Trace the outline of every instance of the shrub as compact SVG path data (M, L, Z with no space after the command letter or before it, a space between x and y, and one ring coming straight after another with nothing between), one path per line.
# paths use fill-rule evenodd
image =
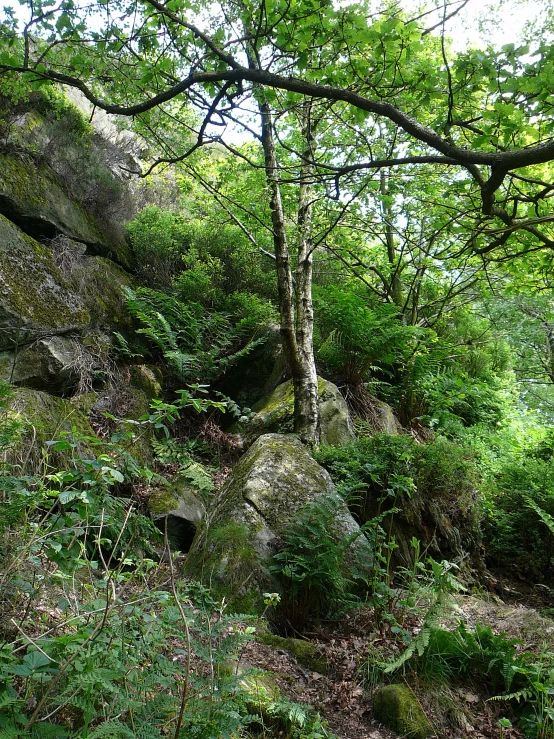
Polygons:
M310 502L301 509L295 520L283 534L279 551L274 554L270 571L281 581L283 592L277 615L277 622L282 631L300 631L312 620L337 613L341 608L356 600L354 593L361 583L367 583L366 577L355 565L351 544L364 533L359 530L348 536L340 536L337 520L337 512L342 503L339 499L328 496L325 500Z
M397 307L385 304L371 305L367 299L352 291L345 291L333 286L324 288L320 287L315 290L314 299L317 332L316 339L316 352L319 363L331 374L343 378L347 384L355 386L368 380L374 371L390 373L392 365L404 363L410 351L412 339L418 334L417 329L403 325Z
M135 291L125 288L130 313L141 323L137 333L147 338L146 346L136 348L143 352L154 352L154 347L167 363L169 369L176 380L188 382L199 380L210 383L221 377L231 365L258 345L262 340L254 340L245 332L245 328L253 329L251 324L237 320L233 322L227 314L219 312L207 312L200 304L191 303L185 304L169 294L147 288L139 288ZM125 350L132 353L132 349L127 346Z
M477 497L478 472L473 457L461 447L441 437L420 445L409 435L375 434L368 438L361 438L353 445L343 448L322 448L315 457L331 474L340 493L347 499L352 510L362 524L393 509L398 509L383 526L391 531L395 529L405 537L414 526L424 547L439 548L441 557L453 559L468 551L475 554L479 549L480 536ZM411 554L405 548L394 556L397 561L404 559L404 564L408 565Z
M492 487L484 501L485 516L484 521L484 531L488 542L487 555L491 565L512 567L516 565L536 579L548 579L552 572L554 549L554 539L536 511L528 504L528 499L550 515L554 515L554 458L543 459L544 448L540 447L538 458L529 452L515 455L507 460L497 473L492 483Z

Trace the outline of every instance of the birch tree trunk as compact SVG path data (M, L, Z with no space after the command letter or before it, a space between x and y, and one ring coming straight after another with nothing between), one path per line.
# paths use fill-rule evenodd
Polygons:
M298 261L295 284L293 279L284 212L279 183L279 170L276 156L271 109L267 102L259 102L261 120L262 138L266 178L270 194L270 204L277 275L280 317L280 328L284 352L291 370L294 392L294 431L305 444L314 445L319 444L319 407L317 377L313 349L313 314L312 291L313 255L310 239L312 208L309 178L311 157L305 155L300 187L297 227L298 239ZM306 150L310 155L312 145L308 111L306 114Z

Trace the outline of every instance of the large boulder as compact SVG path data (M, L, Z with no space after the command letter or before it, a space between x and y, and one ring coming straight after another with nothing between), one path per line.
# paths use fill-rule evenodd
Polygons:
M36 470L45 468L62 469L72 462L73 458L81 456L88 458L104 451L87 418L79 409L68 400L56 397L44 392L27 388L16 388L8 401L7 414L10 419L18 422L21 427L21 436L11 448L7 456L7 461L18 465L21 474L33 474ZM63 450L52 450L46 443L50 441L60 439L63 434L72 434L74 447Z
M0 213L16 224L27 234L36 239L51 239L61 234L86 245L89 253L107 257L127 268L132 267L132 255L123 230L105 222L100 222L68 193L57 176L46 164L32 160L29 156L21 156L5 152L0 154Z
M0 354L0 379L11 382L15 385L21 385L61 395L69 393L79 381L81 371L87 371L88 367L87 361L88 357L80 343L75 340L61 336L54 336L49 338L41 339L20 351L16 354L7 352Z
M131 324L122 287L129 284L129 276L118 266L106 259L86 256L72 241L63 244L63 253L56 252L61 248L59 242L51 248L37 242L0 214L0 351L18 349L37 340L57 335L75 335L90 334L90 328L125 329Z
M281 384L270 394L253 406L254 415L249 421L237 429L248 446L257 438L268 433L289 433L293 431L294 397L292 379ZM335 384L318 377L319 404L320 402L321 444L328 446L345 446L352 443L355 439L355 432L345 401Z
M331 535L339 541L359 531L359 527L351 515L345 503L338 496L329 474L311 457L306 448L295 437L268 433L258 439L236 465L227 483L214 500L206 517L201 524L185 563L185 571L188 576L209 582L225 595L235 608L257 610L263 609L263 591L279 591L279 584L271 577L268 567L276 544L307 503L333 501L335 518ZM361 535L352 544L347 559L362 566L371 562L372 554L367 540Z

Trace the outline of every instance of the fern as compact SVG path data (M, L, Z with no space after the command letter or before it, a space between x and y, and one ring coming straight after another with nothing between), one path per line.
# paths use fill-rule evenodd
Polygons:
M89 739L102 739L105 737L108 739L114 739L117 737L127 737L130 739L134 739L135 735L127 726L120 721L115 719L112 719L104 722L94 729L89 735Z
M547 527L550 533L554 536L554 517L552 516L541 508L530 498L526 496L526 505L537 513L542 521Z
M21 739L24 735L19 728L18 730L13 724L5 727L0 727L0 739Z
M68 736L68 731L61 726L54 724L42 723L38 723L33 725L31 732L32 739L63 739Z

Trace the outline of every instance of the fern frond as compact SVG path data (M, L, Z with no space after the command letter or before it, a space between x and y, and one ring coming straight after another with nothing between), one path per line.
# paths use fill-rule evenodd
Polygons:
M134 739L135 735L127 726L118 720L109 720L104 722L94 729L89 735L89 739L103 739L104 737L108 739L114 739L117 737L126 737L130 739Z
M55 724L43 723L37 723L32 726L31 735L32 739L63 739L68 736L68 731L61 726Z

